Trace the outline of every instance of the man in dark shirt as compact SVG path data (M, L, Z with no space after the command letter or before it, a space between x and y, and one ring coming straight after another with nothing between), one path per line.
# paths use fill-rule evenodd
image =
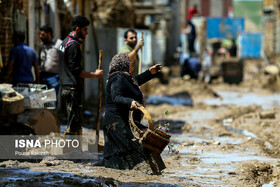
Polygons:
M60 62L59 73L61 88L61 95L65 102L68 117L67 130L63 133L73 135L75 134L80 135L82 134L81 122L82 102L83 78L97 78L99 79L103 77L103 70L97 70L94 72L87 72L82 70L81 62L82 58L82 53L80 47L82 41L88 33L88 26L90 22L86 17L82 16L75 16L72 21L72 32L65 38L60 47Z
M15 46L12 49L10 53L9 61L7 71L7 76L9 76L12 72L12 84L15 85L18 83L34 83L34 81L32 71L32 66L34 67L36 79L37 83L39 80L39 68L38 64L37 57L35 50L24 44L25 36L24 32L16 31L13 34L13 41Z

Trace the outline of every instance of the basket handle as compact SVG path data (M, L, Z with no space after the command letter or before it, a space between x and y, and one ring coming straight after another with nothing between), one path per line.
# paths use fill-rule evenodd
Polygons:
M150 115L146 109L145 107L141 106L137 108L145 115L145 116L148 120L149 125L149 129L152 130L153 130L154 126L153 128L153 123ZM136 126L133 119L133 109L130 114L131 123L135 126Z

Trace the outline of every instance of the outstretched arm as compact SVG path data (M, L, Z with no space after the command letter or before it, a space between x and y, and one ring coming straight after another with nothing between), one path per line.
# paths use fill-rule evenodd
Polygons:
M161 64L157 64L149 68L149 71L152 73L150 74L155 74L161 71L162 67L162 65Z
M80 75L81 78L94 78L101 79L103 76L103 70L97 70L94 72L90 72L82 71Z
M157 64L153 66L149 68L150 69L136 76L135 77L135 78L137 81L139 85L140 86L150 80L154 78L156 74L157 73L161 71L162 66L161 64Z

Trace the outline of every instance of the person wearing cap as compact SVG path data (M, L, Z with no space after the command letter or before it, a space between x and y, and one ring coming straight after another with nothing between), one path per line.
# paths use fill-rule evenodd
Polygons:
M86 17L82 16L75 16L72 21L72 30L62 43L60 47L60 61L59 72L61 91L61 96L65 103L68 117L67 122L67 128L64 134L75 135L82 135L81 121L82 103L83 79L86 78L95 78L99 79L103 77L103 70L97 70L94 72L87 72L82 69L82 54L80 46L88 33L88 26L90 23Z

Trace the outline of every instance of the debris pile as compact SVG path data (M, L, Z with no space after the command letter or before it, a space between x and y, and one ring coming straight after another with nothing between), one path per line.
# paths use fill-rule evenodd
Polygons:
M109 1L105 0L94 0L92 6L92 11L94 19L96 26L103 26L124 27L134 27L134 21L135 17L134 10L133 2L135 2L135 0L113 0Z

